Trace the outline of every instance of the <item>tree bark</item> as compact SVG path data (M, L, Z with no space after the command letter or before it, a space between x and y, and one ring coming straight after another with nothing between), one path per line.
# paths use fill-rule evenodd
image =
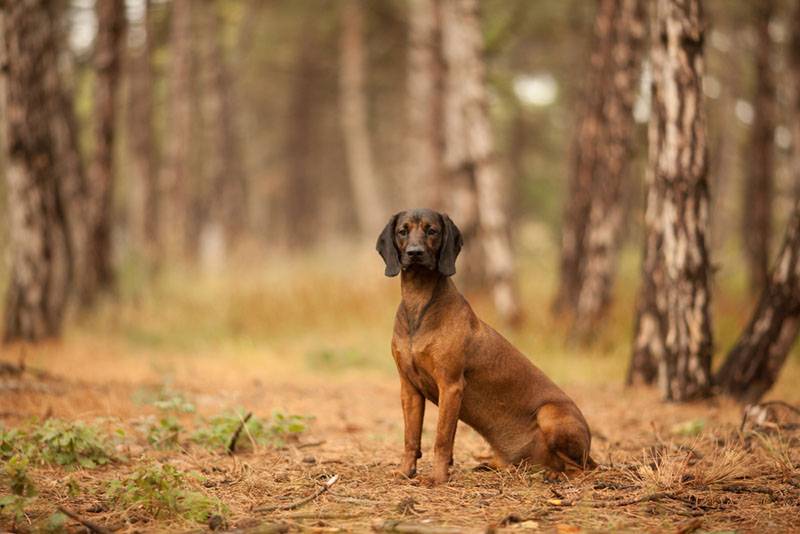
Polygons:
M339 87L340 114L349 176L360 233L364 236L371 236L380 230L386 216L386 212L378 188L370 141L367 113L367 101L365 91L365 61L363 19L364 0L345 0L341 7Z
M159 208L160 197L158 193L156 145L154 141L154 128L153 87L154 79L152 57L154 50L152 12L151 0L145 0L141 22L136 27L140 41L135 49L129 49L128 60L128 101L127 134L133 171L129 208L130 232L135 247L142 252L149 264L155 265L160 254Z
M170 45L170 64L168 117L165 154L165 164L160 183L161 211L159 216L164 232L161 238L166 253L173 256L183 256L188 253L189 221L190 202L189 197L190 184L189 152L193 126L191 98L192 63L191 54L192 43L191 34L191 0L173 0L172 7Z
M756 403L774 384L800 329L800 205L796 205L789 222L782 247L756 309L747 326L715 376L715 381L722 391L745 403Z
M442 54L440 0L411 0L409 4L409 37L407 82L408 102L408 133L406 191L406 202L409 207L426 206L442 210L443 155L444 151L443 114L444 68Z
M760 0L753 4L757 34L758 38L757 42L755 64L756 70L756 93L754 99L754 118L751 134L751 147L749 161L749 171L746 176L742 202L742 233L751 293L755 295L762 291L767 282L770 253L770 243L772 231L772 209L774 170L774 136L776 116L776 94L775 82L771 68L772 42L769 32L769 26L775 10L774 0Z
M202 6L204 45L203 109L206 137L206 167L210 189L208 220L201 239L202 244L220 240L219 250L209 252L208 245L200 245L206 251L201 253L204 263L211 261L219 263L231 252L233 245L242 236L247 220L246 186L236 119L237 115L228 61L223 47L220 18L215 2L208 0L197 5ZM218 255L217 259L209 258L209 254Z
M99 292L110 290L114 280L111 251L112 207L115 125L120 68L123 50L126 19L124 0L97 0L96 7L98 26L94 55L95 82L94 93L94 155L89 172L85 217L89 220L87 251L88 259L85 272L80 274L83 280L79 297L83 306L91 305Z
M791 160L791 170L793 178L795 199L800 202L800 0L797 0L794 11L791 16L789 22L791 42L788 64L793 92L790 105L793 112L791 121L792 137L794 141Z
M514 278L514 266L506 214L502 201L505 185L495 159L493 132L491 128L483 51L484 46L476 0L444 0L442 4L442 43L447 76L445 86L445 163L448 179L447 194L451 201L450 214L461 230L467 249L471 237L482 247L483 268L490 286L496 310L504 320L512 323L521 318ZM467 262L472 260L467 252Z
M644 36L644 4L642 0L600 0L595 21L594 36L584 109L575 142L576 155L565 216L562 249L562 277L559 301L574 313L573 334L582 341L589 340L609 305L625 209L623 195L624 183L632 153L634 123L632 110L637 93Z
M10 281L6 296L4 341L35 341L59 335L67 299L70 278L69 237L59 183L59 146L56 137L54 116L68 111L60 106L63 102L62 83L58 69L58 11L53 2L37 0L25 2L5 2L2 15L5 67L2 71L5 78L7 159L6 174L8 197L10 248Z
M642 271L643 283L639 296L632 361L628 377L629 382L652 381L654 368L658 369L658 382L663 400L682 401L706 395L710 384L710 367L713 343L709 310L709 260L706 245L709 194L707 184L707 155L703 98L702 94L704 21L699 0L658 0L656 4L651 47L651 62L653 71L652 108L649 126L649 158L645 223L645 247Z

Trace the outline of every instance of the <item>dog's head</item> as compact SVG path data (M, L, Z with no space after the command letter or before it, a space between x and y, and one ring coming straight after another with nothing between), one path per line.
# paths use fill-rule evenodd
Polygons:
M415 209L397 213L391 218L378 238L376 248L386 263L385 276L394 277L402 270L421 268L438 271L447 277L455 274L455 262L463 244L460 231L447 215L428 209Z

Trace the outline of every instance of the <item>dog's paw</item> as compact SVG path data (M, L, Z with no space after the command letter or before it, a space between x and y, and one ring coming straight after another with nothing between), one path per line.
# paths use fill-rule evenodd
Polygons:
M420 477L419 481L419 485L422 487L431 488L445 484L448 482L448 478L446 476L444 479L431 476L423 476L425 477Z
M411 480L416 476L417 472L416 467L405 468L401 467L401 468L396 469L392 472L395 478L403 480Z

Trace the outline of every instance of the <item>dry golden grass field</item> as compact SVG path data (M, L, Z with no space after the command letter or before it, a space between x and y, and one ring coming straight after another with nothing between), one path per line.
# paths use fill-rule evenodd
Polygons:
M296 532L382 531L431 533L528 531L787 532L800 529L800 416L776 403L743 420L742 407L720 398L685 405L661 404L654 390L625 388L622 384L628 354L636 274L635 261L624 261L618 297L610 319L594 347L582 349L564 344L565 326L550 317L547 303L554 284L551 254L528 251L521 278L526 310L526 324L515 334L497 326L575 399L593 430L593 455L602 467L578 478L547 484L535 469L475 470L490 452L480 436L463 424L458 428L452 481L434 489L392 475L402 449L402 417L389 343L399 281L382 278L379 258L358 254L347 265L323 261L325 255L218 276L172 271L162 274L155 284L144 284L134 268L124 274L117 299L95 315L74 320L61 341L44 346L4 348L0 378L0 452L4 465L0 487L0 530L126 532L234 530L241 532ZM715 312L719 360L746 319L748 304L740 295L738 278L719 273ZM800 361L794 352L769 399L800 403ZM421 474L429 472L436 410L430 405L426 415ZM469 296L477 312L497 325L484 299ZM227 451L237 429L241 429L234 454Z

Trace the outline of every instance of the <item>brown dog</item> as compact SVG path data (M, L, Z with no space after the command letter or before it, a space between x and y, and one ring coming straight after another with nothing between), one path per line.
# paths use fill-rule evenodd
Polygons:
M460 231L447 216L428 209L418 209L395 214L378 238L377 247L386 264L385 274L391 277L401 273L401 302L396 315L392 347L401 382L401 398L405 427L405 449L399 473L407 477L415 476L417 459L421 456L421 436L426 398L440 407L435 441L432 484L447 482L458 419L462 420L481 434L493 448L496 466L526 462L540 465L557 473L595 467L589 455L591 435L583 415L572 400L502 336L478 318L449 277L455 273L455 261L462 245Z

